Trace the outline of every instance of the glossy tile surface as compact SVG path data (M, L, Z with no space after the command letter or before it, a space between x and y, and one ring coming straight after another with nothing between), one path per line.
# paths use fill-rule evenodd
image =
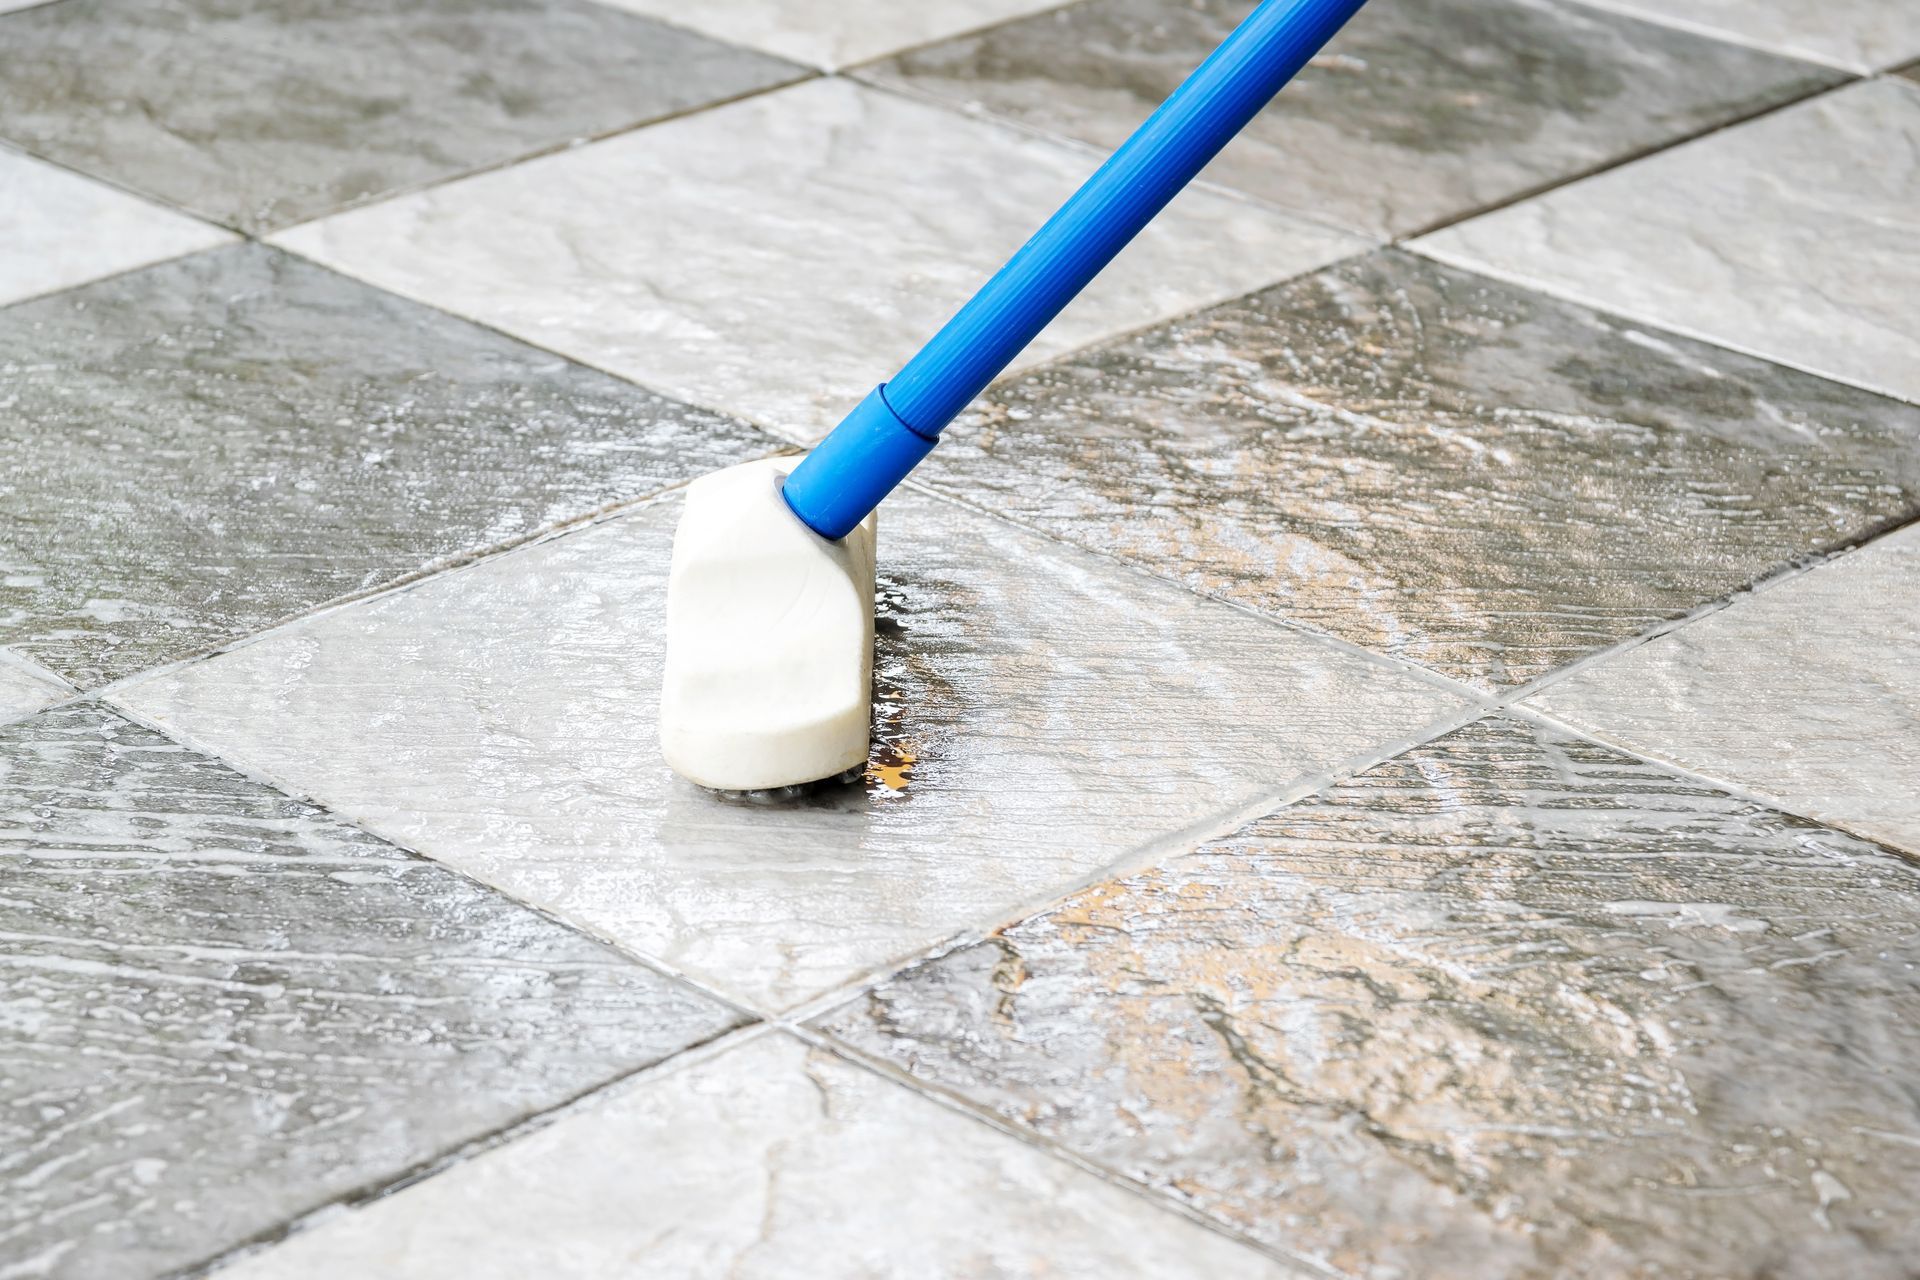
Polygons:
M837 80L811 83L295 230L279 242L371 282L475 318L665 392L750 417L797 439L818 436L910 356L1098 164L1094 154ZM1173 205L1025 354L1026 363L1319 266L1357 247L1352 242L1219 195L1192 191Z
M62 0L0 19L0 136L49 158L250 232L283 226L367 199L791 80L804 72L789 64L581 0L281 0L236 5L228 0Z
M1066 0L760 0L701 0L690 4L680 0L604 0L617 7L650 15L725 40L818 67L837 68L1055 7Z
M1920 55L1920 9L1903 0L1586 0L1617 11L1733 39L1799 57L1808 57L1864 73Z
M99 708L78 706L0 729L0 803L11 818L0 836L0 1255L8 1275L63 1278L146 1276L201 1261L336 1197L373 1188L453 1148L728 1028L736 1014L446 869L403 852Z
M47 672L20 656L9 652L0 652L0 722L20 718L71 695L72 691Z
M36 159L0 149L0 305L71 286L230 240L230 234Z
M1410 678L1100 560L917 495L893 501L881 516L875 774L866 783L783 804L720 798L671 777L656 746L665 580L678 500L298 625L259 643L125 689L119 700L177 731L434 857L766 1007L790 1004L1017 908L1143 849L1191 839L1307 775L1413 734L1459 704Z
M830 1033L1262 1238L1355 1276L1904 1275L1920 1241L1909 1201L1920 1172L1920 1105L1909 1086L1920 1039L1920 869L1878 846L1738 800L1572 736L1501 718L1480 722L1152 871L1097 886L983 941L907 971L821 1021Z
M257 245L220 249L0 311L0 349L9 365L0 411L0 639L77 683L91 685L233 639L341 595L350 594L771 449L773 443L747 426L667 400Z
M1820 373L1920 401L1920 211L1920 85L1890 78L1859 84L1423 239L1418 248L1448 261L1489 270L1654 323L1667 325Z
M1409 233L1802 94L1839 78L1825 70L1558 0L1373 0L1209 168L1205 175L1305 217L1376 237ZM1254 7L1255 0L1095 0L905 55L859 74L1110 148L1119 144Z
M297 1235L281 1246L218 1273L220 1280L301 1280L324 1275L389 1277L393 1280L513 1280L535 1274L558 1280L596 1280L615 1275L776 1280L805 1276L994 1277L1069 1280L1283 1277L1287 1270L1235 1242L853 1065L782 1036L764 1036L711 1059L648 1079L436 1178Z
M992 390L984 407L951 431L923 469L930 484L1195 588L1488 687L1519 684L1920 508L1920 409L1387 250L1050 366Z
M1920 747L1920 528L1909 528L1732 605L1719 613L1575 674L1532 700L1533 704L1607 740L1765 794L1783 806L1920 854Z

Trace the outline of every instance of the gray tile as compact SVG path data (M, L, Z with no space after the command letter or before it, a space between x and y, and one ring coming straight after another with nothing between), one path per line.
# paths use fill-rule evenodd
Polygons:
M1920 870L1875 845L1747 803L1559 731L1496 718L1478 723L1152 871L1095 887L976 944L912 968L821 1021L832 1034L1253 1234L1351 1275L1500 1276L1728 1275L1902 1277L1920 1245L1911 1192L1920 1182Z
M702 1063L675 1068L414 1187L318 1225L272 1250L217 1273L220 1280L310 1280L318 1276L381 1277L385 1280L596 1280L641 1275L701 1280L793 1280L800 1277L950 1277L969 1280L1247 1280L1288 1274L1279 1264L1093 1176L833 1056L769 1034Z
M1920 761L1910 748L1920 742L1920 527L1910 527L1651 642L1576 673L1531 702L1605 739L1766 794L1784 807L1920 853Z
M1418 242L1420 251L1830 376L1920 402L1920 177L1920 87L1895 77L1859 84L1452 228Z
M231 234L39 160L0 150L0 241L7 249L0 257L0 305L53 291L228 241Z
M1920 9L1905 0L1585 0L1610 9L1772 49L1792 56L1809 57L1858 72L1872 71L1920 53Z
M1557 0L1372 0L1328 47L1216 160L1206 175L1307 217L1375 236L1401 235L1533 190L1838 81L1831 71ZM1255 0L1095 0L904 55L859 73L864 78L967 104L1037 127L1110 147L1116 145L1253 9Z
M297 228L275 241L356 277L470 317L667 393L744 415L793 439L816 439L915 351L1080 183L1098 162L1084 150L836 79L823 79ZM1320 266L1364 247L1360 242L1215 192L1184 193L1026 351L1030 363Z
M401 851L94 706L57 710L0 731L0 804L12 818L0 840L0 1257L9 1276L132 1278L194 1263L338 1196L370 1189L457 1146L735 1025L737 1015L485 888Z
M927 462L928 483L1072 541L1125 558L1192 587L1487 686L1518 684L1737 588L1795 559L1861 535L1920 507L1920 410L1393 251L1385 251L1061 362L1000 386Z
M369 198L791 80L804 72L787 63L581 0L273 0L64 0L0 19L0 134L60 163L132 187L245 231L280 227Z
M81 685L107 680L249 633L298 611L661 487L771 449L750 427L673 402L271 250L236 245L0 311L7 388L0 423L7 463L0 476L0 638Z
M1461 706L1447 694L1389 669L1105 561L912 493L889 502L880 522L881 627L876 655L876 747L869 781L782 805L721 798L673 778L656 748L665 587L678 495L616 520L302 622L218 657L121 688L120 702L389 836L764 1007L789 1006L1064 888L1132 853L1194 840L1309 776L1408 738Z

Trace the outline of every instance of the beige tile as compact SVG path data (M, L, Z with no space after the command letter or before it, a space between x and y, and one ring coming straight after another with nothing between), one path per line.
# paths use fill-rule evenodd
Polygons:
M782 1035L763 1035L705 1062L674 1068L582 1107L553 1124L389 1197L325 1220L276 1247L217 1273L219 1280L305 1280L326 1275L405 1280L599 1280L636 1275L737 1280L885 1277L1063 1280L1238 1280L1291 1274L1258 1253L877 1076Z
M386 288L445 307L660 390L753 418L794 438L814 438L912 354L1097 165L1097 155L845 82L821 80L297 229L276 242ZM1028 350L1029 362L1310 269L1352 250L1356 243L1212 193L1188 192Z
M655 744L665 581L677 500L292 626L232 652L124 689L115 698L187 739L318 799L376 831L765 1007L794 1003L1054 892L1128 855L1189 840L1300 779L1405 739L1460 704L1427 684L1245 614L935 500L909 495L882 512L876 764L886 776L786 804L717 797L672 777Z
M1529 702L1607 740L1764 794L1784 807L1920 853L1920 577L1920 527L1910 527L1636 648L1581 670Z
M1920 401L1920 189L1920 85L1886 79L1853 86L1422 239L1414 247L1448 262L1493 272L1647 322L1660 324L1834 378Z

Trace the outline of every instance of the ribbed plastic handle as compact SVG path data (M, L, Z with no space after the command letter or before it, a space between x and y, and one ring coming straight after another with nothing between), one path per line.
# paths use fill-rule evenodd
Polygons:
M800 518L824 536L837 539L856 526L929 451L940 433L1342 27L1365 0L1264 0L895 377L871 393L786 480L786 498Z

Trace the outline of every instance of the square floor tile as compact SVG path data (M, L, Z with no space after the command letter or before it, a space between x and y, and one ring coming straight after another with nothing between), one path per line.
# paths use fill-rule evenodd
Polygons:
M1614 10L1738 40L1791 55L1814 58L1855 71L1871 71L1920 54L1920 9L1905 0L1586 0Z
M72 695L73 691L50 673L18 655L0 650L0 722L18 719Z
M473 882L388 845L95 706L52 711L0 731L0 803L12 819L0 837L0 1258L12 1276L133 1278L191 1265L340 1196L367 1191L459 1146L740 1023L739 1015Z
M283 226L374 197L784 82L806 73L793 65L582 0L267 0L63 0L0 19L0 135L38 154L250 232Z
M1068 0L761 0L701 0L691 5L682 0L605 0L617 7L658 17L719 38L820 67L837 68L1057 6Z
M1909 528L1570 677L1531 701L1536 705L1612 742L1763 793L1784 807L1920 853L1920 763L1912 749L1920 740L1920 528Z
M673 402L269 249L236 245L0 311L6 390L0 420L7 461L0 480L0 639L86 686L245 635L302 610L683 480L773 447L751 427Z
M1197 837L1303 778L1412 736L1461 704L1399 672L942 502L909 494L881 513L875 773L865 786L833 787L807 803L778 805L723 798L674 779L659 756L656 737L665 587L678 496L617 520L293 626L262 641L123 689L124 704L389 836L764 1007L789 1005L1007 913L1136 852Z
M1487 687L1517 685L1736 589L1799 558L1843 543L1920 509L1920 411L1901 403L1695 342L1616 321L1582 307L1388 250L1065 360L992 389L985 406L948 433L923 470L929 484L1196 588Z
M818 81L332 219L281 236L280 243L376 284L454 310L666 392L751 417L796 438L816 437L910 356L1099 163L1092 153L841 81ZM1192 191L1175 203L1026 353L1029 362L1325 264L1358 245L1223 196Z
M1920 87L1895 78L1860 84L1428 237L1416 247L1448 262L1489 270L1649 322L1668 326L1820 373L1920 401L1920 188Z
M1377 237L1401 235L1561 180L1839 80L1831 71L1556 0L1372 0L1314 62L1212 164L1205 175L1304 216ZM861 77L954 101L1108 148L1118 145L1253 8L1256 0L1095 0L915 52L862 71Z
M1477 723L1152 871L1097 886L987 939L909 970L821 1021L828 1032L1260 1238L1353 1276L1903 1275L1920 1245L1911 1192L1920 1182L1920 870L1876 845L1748 803L1559 731L1501 718Z
M219 244L232 238L231 234L41 161L0 150L0 245L0 304L9 303Z
M273 1249L218 1273L219 1280L304 1280L329 1275L406 1280L599 1280L626 1275L775 1280L797 1277L993 1277L1072 1280L1281 1277L1286 1270L1252 1250L888 1081L784 1036L769 1035L625 1088L536 1132L401 1192L315 1226Z

